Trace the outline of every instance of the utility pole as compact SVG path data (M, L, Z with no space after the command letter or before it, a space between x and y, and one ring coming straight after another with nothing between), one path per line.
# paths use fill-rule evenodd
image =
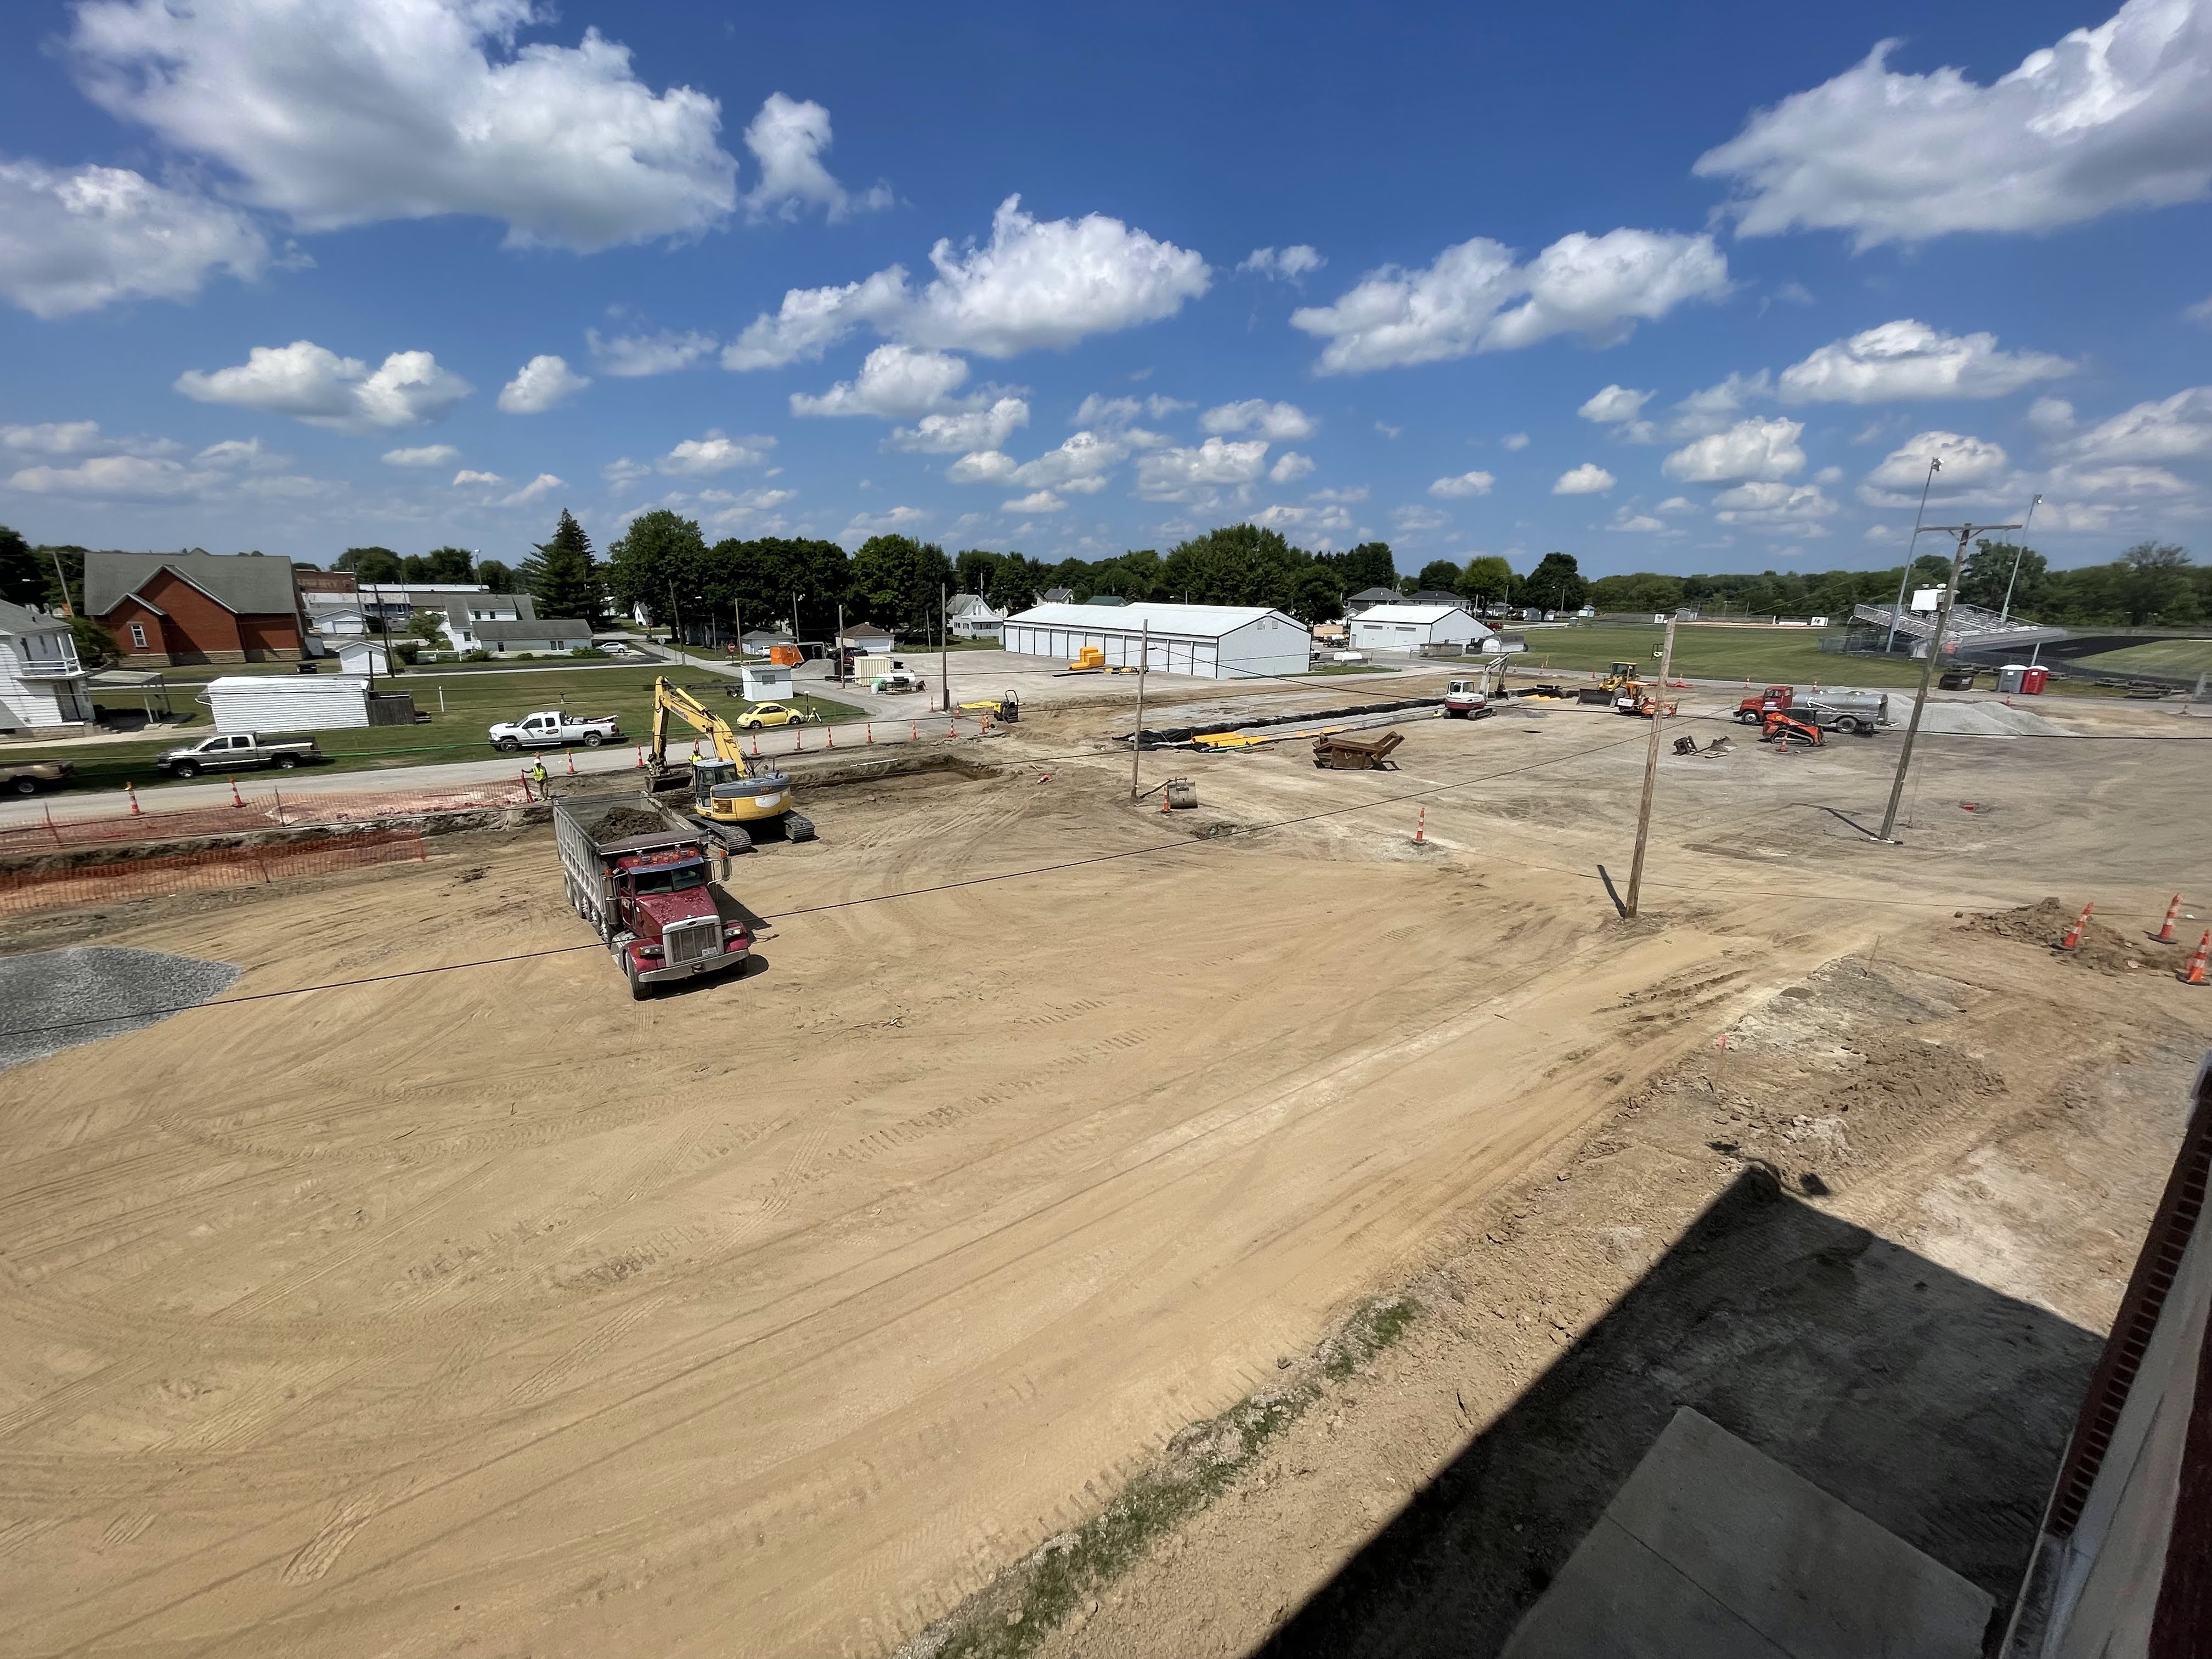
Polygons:
M1941 458L1931 458L1920 505L1916 515L1916 525L1901 574L1898 597L1893 610L1890 628L1885 641L1885 655L1893 649L1898 624L1905 605L1906 585L1910 581L1918 533L1922 533L1922 520L1934 476L1941 470Z
M1654 798L1660 745L1662 717L1655 697L1634 851L1623 919L1632 921L1637 917L1641 879L1644 864L1649 824ZM1676 624L1670 617L1663 636L1660 681L1660 691L1664 692L1671 669L1671 654Z
M73 617L75 614L64 573L56 549L50 549L50 556L54 566L60 593L61 614L64 618Z
M1139 799L1139 793L1146 682L1149 664L1149 619L1146 618L1141 624L1136 724L1132 740L1132 800Z
M842 690L845 683L844 638L846 630L843 604L842 600L838 603L836 613L836 637L833 643L836 682Z
M1955 597L1968 539L1978 527L1969 524L1954 526L1931 526L1928 528L1957 535L1957 543L1947 586L1927 652L1911 719L1904 738L1898 766L1878 840L1891 842L1915 743L1937 661L1942 653L1943 639ZM1982 532L2023 528L2020 524L1979 526Z
M950 714L953 708L949 686L949 653L947 599L944 584L940 582L939 599L940 610L939 623L940 656L940 691L945 712Z
M2000 617L2001 623L2008 621L2010 600L2013 595L2021 559L2027 549L2025 545L2028 529L2032 525L2033 513L2044 499L2040 493L2034 495L2022 526L2023 532L2022 542L2016 549Z
M800 595L795 590L792 595L793 603L791 616L793 648L799 647L800 640L799 610Z

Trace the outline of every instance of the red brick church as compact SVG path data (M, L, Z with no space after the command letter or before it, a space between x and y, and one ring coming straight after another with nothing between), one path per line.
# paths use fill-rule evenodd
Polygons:
M89 552L85 558L84 609L104 624L115 640L123 664L148 667L302 659L307 630L290 559L258 554L218 556L196 551L173 554Z

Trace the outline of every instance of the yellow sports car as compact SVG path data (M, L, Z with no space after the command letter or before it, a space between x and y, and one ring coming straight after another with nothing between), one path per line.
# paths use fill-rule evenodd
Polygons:
M777 727L802 723L809 717L803 712L777 702L763 702L736 716L732 723L738 728L757 731L766 727Z

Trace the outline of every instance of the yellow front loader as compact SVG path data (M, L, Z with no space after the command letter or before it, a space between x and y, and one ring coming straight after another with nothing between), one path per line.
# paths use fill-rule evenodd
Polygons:
M714 749L714 757L693 761L694 800L691 821L715 836L732 853L749 850L762 828L779 823L787 839L798 842L815 838L813 823L793 809L792 779L781 773L754 768L744 756L738 733L721 718L689 693L662 678L655 681L650 772L657 779L669 772L666 752L668 720L672 712L690 725Z

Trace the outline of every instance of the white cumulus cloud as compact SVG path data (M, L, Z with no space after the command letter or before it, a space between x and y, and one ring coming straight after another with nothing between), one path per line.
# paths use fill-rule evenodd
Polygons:
M1827 534L1820 521L1838 512L1838 505L1816 485L1795 485L1773 480L1742 483L1720 493L1714 500L1715 518L1722 523L1753 528L1783 530L1808 538Z
M2212 15L2200 0L2130 0L2098 27L2075 30L1986 87L1948 66L1924 74L1899 74L1887 66L1898 42L1882 40L1862 63L1825 83L1753 114L1741 134L1698 159L1697 174L1733 180L1737 195L1730 205L1744 235L1826 228L1851 232L1859 248L1963 231L2033 232L2081 222L2120 208L2155 206L2201 198L2212 185L2212 96L2208 96L2208 67L2212 67Z
M87 93L117 117L148 127L178 150L219 163L237 176L244 198L312 229L460 213L503 221L510 244L548 244L581 250L701 231L722 220L734 206L736 161L717 143L720 111L713 97L684 87L655 94L635 77L628 49L587 27L577 46L514 43L520 28L551 21L532 0L106 0L76 6L70 54Z
M997 451L1006 442L1014 430L1028 426L1031 411L1025 399L1010 396L997 398L988 408L925 415L911 428L895 428L889 441L893 448L924 453L959 453L970 451Z
M62 172L31 161L0 161L0 295L41 319L58 318L132 298L187 299L197 294L212 272L222 270L246 280L259 276L268 263L268 248L260 233L236 210L193 192L165 188L130 170L88 165Z
M558 355L542 354L533 356L501 390L497 401L501 410L513 414L537 414L549 411L591 384L590 378L575 374Z
M1601 495L1614 487L1616 480L1610 472L1593 463L1585 462L1561 475L1553 486L1552 493L1558 495Z
M502 507L520 507L534 503L553 491L564 488L564 481L551 473L540 473L530 483L501 499L496 504Z
M623 379L650 376L688 368L714 351L716 343L712 336L696 331L679 333L665 330L650 336L632 335L604 337L594 329L586 329L586 341L595 366L603 373Z
M1500 441L1501 447L1510 452L1516 452L1525 449L1529 446L1531 440L1528 434L1522 432L1506 434Z
M789 401L793 415L812 416L869 416L888 419L910 418L944 406L967 379L969 370L964 361L947 354L893 343L878 346L868 354L855 380L838 382L820 397L793 393Z
M2084 432L2069 446L2069 453L2075 459L2094 462L2155 462L2212 456L2212 386L2186 389L2166 399L2139 404Z
M1268 470L1267 476L1272 482L1280 484L1288 483L1310 475L1315 469L1316 464L1310 457L1297 452L1285 450Z
M1429 267L1416 271L1389 265L1370 273L1331 306L1301 308L1291 316L1293 326L1328 341L1316 366L1321 373L1353 373L1457 358L1476 352L1522 348L1559 334L1576 334L1600 346L1625 339L1638 320L1657 319L1686 301L1718 298L1729 290L1725 259L1709 235L1686 235L1623 228L1596 237L1576 232L1551 245L1523 266L1503 244L1480 237L1445 249Z
M338 356L306 339L284 347L252 347L247 362L210 372L187 370L174 382L174 390L198 401L233 405L292 416L307 423L349 432L388 431L442 416L472 390L467 381L440 367L429 351L392 352L374 372L361 360Z
M1916 399L1996 398L2008 394L2035 381L2073 374L2075 366L2066 359L2042 353L2002 351L1993 333L1949 336L1916 320L1902 319L1879 325L1819 349L1778 376L1779 394L1787 401L1869 403Z
M1744 480L1780 480L1802 470L1808 458L1798 442L1803 430L1802 423L1778 417L1745 419L1720 432L1699 438L1666 457L1661 469L1668 476L1688 483L1717 483Z
M1325 264L1326 260L1310 245L1292 245L1279 248L1270 246L1256 248L1235 268L1238 272L1294 283Z
M1200 417L1200 428L1206 433L1222 434L1254 432L1273 441L1291 441L1311 437L1318 424L1310 416L1290 403L1253 398L1220 404L1205 411Z
M406 467L441 467L457 459L460 452L453 445L440 444L428 446L395 448L384 453L380 459L386 465Z
M1049 490L1038 490L1027 495L1003 502L1003 509L1010 512L1039 514L1058 512L1065 507L1066 502Z
M1437 478L1427 488L1431 495L1441 497L1459 498L1485 495L1490 493L1495 483L1494 475L1480 471L1471 471L1460 475Z
M732 439L718 429L710 429L703 437L679 441L655 465L663 474L696 477L710 476L735 468L763 465L777 441L771 436L757 435Z
M1232 441L1212 435L1195 447L1171 447L1142 456L1138 461L1138 494L1148 500L1187 500L1215 489L1231 488L1253 483L1263 474L1268 443L1265 440Z
M1891 453L1867 475L1860 495L1870 506L1917 506L1923 485L1928 485L1930 460L1942 463L1929 492L1935 497L1955 496L2006 476L2009 463L2006 452L1997 444L1972 436L1939 430L1919 433Z
M935 278L915 289L902 266L892 265L859 283L787 292L775 314L763 313L723 352L723 365L735 371L773 368L813 357L864 324L891 340L910 345L1005 358L1037 349L1065 349L1091 335L1167 319L1207 289L1212 274L1202 258L1103 214L1043 222L1021 210L1018 196L1011 196L996 210L988 243L957 245L941 238L931 251Z
M1609 384L1583 403L1577 410L1579 417L1601 424L1613 424L1634 420L1654 393L1650 392L1632 390L1615 384Z
M761 217L773 213L788 222L810 205L824 208L830 221L842 220L854 213L890 207L893 198L889 185L880 182L859 196L850 193L828 170L821 158L833 143L830 112L818 102L795 100L779 92L770 94L744 131L744 143L763 169L760 182L744 198L750 211Z
M0 447L21 453L52 457L118 454L154 457L174 454L183 447L173 441L140 435L125 435L103 434L97 421L0 425Z

